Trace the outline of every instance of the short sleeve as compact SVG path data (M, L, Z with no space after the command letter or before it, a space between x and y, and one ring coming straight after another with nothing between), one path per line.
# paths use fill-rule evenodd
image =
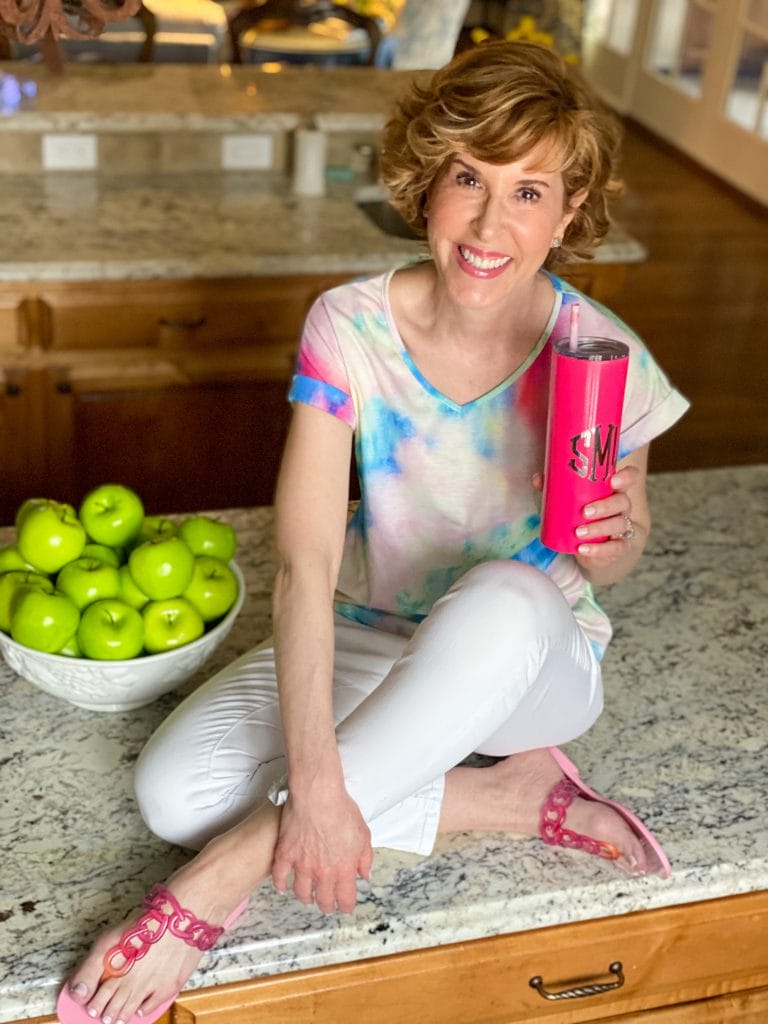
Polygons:
M621 426L619 457L623 457L650 442L671 427L689 409L689 403L673 386L640 337L611 311L593 300L583 297L581 322L585 336L614 338L628 344L630 355ZM564 336L566 328L567 305L563 307L559 336Z
M295 369L288 395L289 402L300 402L319 408L342 420L354 428L357 422L348 379L337 334L322 295L312 306L306 318Z

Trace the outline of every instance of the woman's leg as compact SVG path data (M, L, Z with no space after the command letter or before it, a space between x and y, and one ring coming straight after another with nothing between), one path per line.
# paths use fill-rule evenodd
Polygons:
M545 576L530 567L505 562L488 564L471 571L438 603L399 657L403 640L350 624L339 628L339 660L347 660L353 683L340 689L338 739L348 788L369 822L375 844L429 852L438 828L470 828L466 809L474 793L497 799L499 786L477 785L486 771L501 779L496 769L451 769L474 748L502 753L563 742L588 728L600 710L599 672L587 644L560 592ZM232 820L237 824L207 844L200 854L169 881L177 900L216 925L268 875L279 823L279 809L268 802L248 813L283 767L274 685L271 653L255 658L265 677L254 680L253 655L247 657L183 705L142 756L137 786L144 811L163 835L166 809L183 808L172 827L177 841L198 846ZM165 936L126 977L99 984L102 954L122 931L117 929L100 942L72 980L78 999L103 1020L127 1019L140 1005L147 1013L183 984L200 955ZM238 689L257 693L252 711L244 715ZM538 810L541 802L537 788L515 797ZM246 736L255 730L264 749L255 761ZM186 789L170 778L174 771L183 778ZM213 724L212 705L220 711L218 724ZM274 747L263 739L273 733Z
M285 776L284 746L273 647L267 642L249 652L217 674L185 700L158 729L140 754L135 773L135 789L140 810L150 830L169 842L199 850L210 840L244 819L267 798L272 787ZM402 652L406 639L337 619L334 666L334 718L339 723L380 684Z

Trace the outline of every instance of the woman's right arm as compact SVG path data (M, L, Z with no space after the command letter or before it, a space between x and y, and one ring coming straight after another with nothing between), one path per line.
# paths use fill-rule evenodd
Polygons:
M356 904L356 876L368 877L371 861L370 833L356 805L346 792L335 736L332 703L332 683L334 646L333 601L343 546L347 512L352 432L348 424L312 406L296 402L279 478L275 502L278 563L273 602L273 611L278 681L287 754L289 795L283 811L272 876L277 889L286 891L289 873L294 872L293 891L298 898L330 914L336 907L349 913Z

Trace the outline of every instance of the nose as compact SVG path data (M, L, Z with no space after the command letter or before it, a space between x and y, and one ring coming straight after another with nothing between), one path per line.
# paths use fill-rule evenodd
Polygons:
M472 221L472 227L478 239L486 242L493 237L501 225L502 217L501 200L490 194L486 194L476 211Z

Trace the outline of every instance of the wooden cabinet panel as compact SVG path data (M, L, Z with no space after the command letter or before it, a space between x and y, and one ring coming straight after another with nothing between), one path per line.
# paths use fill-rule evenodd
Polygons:
M5 367L0 369L0 525L11 525L16 510L24 499L33 495L43 493L44 477L42 468L44 437L41 373Z
M77 503L93 485L115 478L139 490L149 510L161 512L271 503L290 412L286 395L307 308L319 293L349 276L332 274L275 278L30 283L22 288L0 284L0 350L7 352L5 378L0 370L0 397L0 520L8 524L20 502L34 493ZM35 398L17 381L32 374Z
M539 1020L555 1024L578 1024L616 1019L632 1013L641 1021L645 1012L768 985L768 953L764 940L768 927L768 894L757 894L593 921L278 976L214 989L181 994L172 1012L174 1024L299 1024L309 1020L321 1024L360 1020L372 1024L411 1019L422 1024L525 1024ZM622 987L598 995L549 1001L530 987L530 979L541 975L547 988L554 991L613 980L607 965L620 960L625 978Z
M346 278L337 274L324 277L299 277L244 279L205 279L189 281L93 282L85 284L58 283L40 287L37 292L41 307L41 342L45 348L75 350L194 346L207 348L234 343L257 347L277 340L295 347L306 311L311 302L322 290Z
M270 504L290 414L284 380L219 381L217 377L193 379L172 370L149 377L144 373L109 379L84 380L76 376L49 375L48 386L51 413L47 479L49 491L61 499L77 503L92 486L114 479L139 491L149 513Z
M34 326L34 304L29 301L25 291L13 287L5 286L0 292L0 350L7 349L22 348L30 344L33 336Z

